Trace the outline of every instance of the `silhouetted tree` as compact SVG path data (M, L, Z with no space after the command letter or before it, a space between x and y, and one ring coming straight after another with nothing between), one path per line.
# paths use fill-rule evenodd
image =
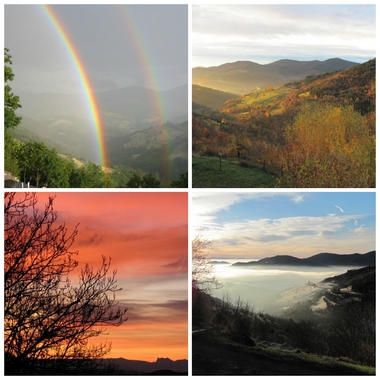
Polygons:
M35 193L6 193L4 195L4 331L5 353L5 373L11 375L66 374L88 374L92 372L99 374L100 358L110 351L111 347L110 343L102 343L95 345L89 345L89 338L100 336L109 325L118 326L124 322L127 309L118 308L114 293L119 290L116 285L115 272L108 276L111 261L103 256L101 267L95 270L87 264L80 270L78 283L72 284L70 276L79 264L74 258L79 252L72 251L71 247L78 232L77 227L70 233L64 224L58 223L58 216L53 207L54 197L50 197L43 210L36 209L38 200Z

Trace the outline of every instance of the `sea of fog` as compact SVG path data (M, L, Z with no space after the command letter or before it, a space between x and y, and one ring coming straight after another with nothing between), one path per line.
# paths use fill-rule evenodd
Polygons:
M255 260L233 259L225 259L221 260L212 260L214 264L214 273L218 280L223 286L219 289L213 290L213 295L219 298L226 299L227 296L234 303L239 297L243 302L248 302L255 311L267 312L269 313L276 309L276 304L281 296L280 293L285 290L305 285L309 282L317 283L329 277L332 277L344 273L348 270L356 268L346 266L342 267L334 266L325 267L295 266L231 266L236 262L246 262Z

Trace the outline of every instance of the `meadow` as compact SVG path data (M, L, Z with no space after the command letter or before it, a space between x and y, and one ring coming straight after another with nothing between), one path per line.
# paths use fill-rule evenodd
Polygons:
M271 188L276 187L276 176L270 173L268 173L257 167L245 167L240 165L238 160L234 158L222 159L211 157L206 157L192 156L193 183L193 188Z

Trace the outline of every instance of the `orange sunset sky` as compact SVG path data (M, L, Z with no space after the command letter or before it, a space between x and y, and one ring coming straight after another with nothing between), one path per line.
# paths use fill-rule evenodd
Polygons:
M58 212L58 220L65 223L70 232L79 222L78 233L72 248L79 251L78 258L80 268L87 263L97 269L101 264L101 255L112 258L111 271L117 269L117 284L124 289L116 294L120 306L128 306L127 321L119 327L107 328L108 335L102 335L88 342L112 342L112 351L106 356L116 358L121 357L132 360L155 361L159 356L175 360L188 358L188 224L187 193L135 193L125 192L121 193L65 192L38 193L41 210L49 195L56 195L54 210Z

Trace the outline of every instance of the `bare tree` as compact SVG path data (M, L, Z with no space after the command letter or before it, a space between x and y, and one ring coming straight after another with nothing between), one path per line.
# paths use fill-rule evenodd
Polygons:
M80 271L78 284L73 285L70 275L79 266L74 257L79 253L70 249L78 232L77 225L71 233L58 220L58 216L53 207L54 197L50 197L43 210L37 210L37 197L35 193L4 193L4 337L5 345L5 373L26 375L31 374L85 374L101 362L93 359L99 359L111 350L111 343L89 345L89 339L101 335L109 325L118 326L124 322L127 309L118 308L114 293L120 290L116 284L116 270L108 276L111 260L103 256L100 268L95 270L87 264Z
M207 256L206 249L210 247L212 243L211 241L204 239L200 234L192 240L192 275L193 285L198 289L210 295L214 289L218 289L222 287L222 284L218 280L214 274L214 265L210 261Z

